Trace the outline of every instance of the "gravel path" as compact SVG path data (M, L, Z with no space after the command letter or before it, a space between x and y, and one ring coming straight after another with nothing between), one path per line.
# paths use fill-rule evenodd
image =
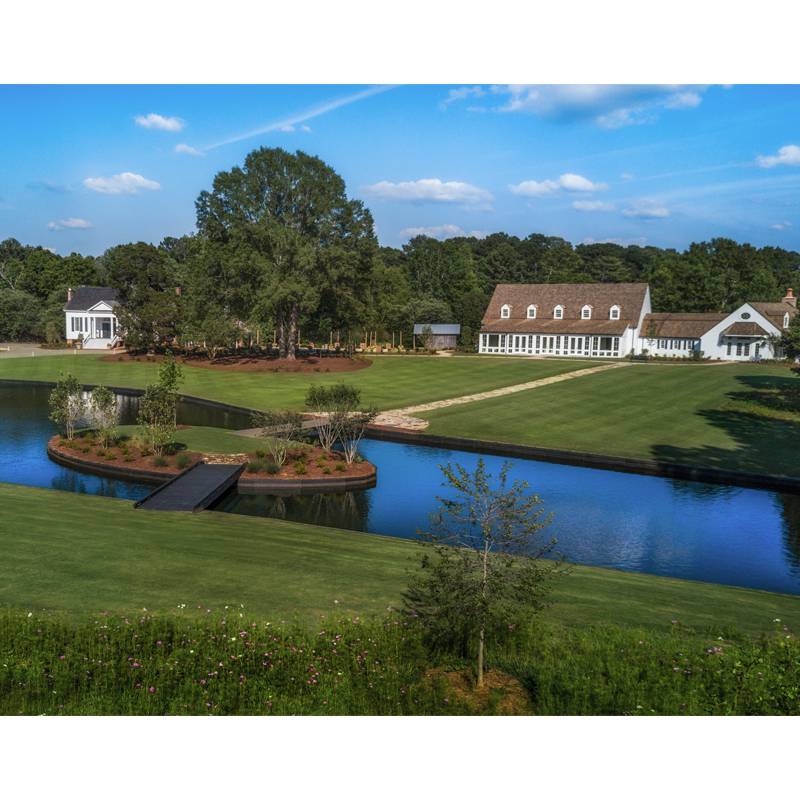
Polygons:
M374 424L383 426L396 427L412 430L422 430L428 427L428 421L414 416L414 414L512 394L588 375L625 367L632 366L631 362L615 362L610 364L606 364L548 377L488 391L382 412L375 420Z

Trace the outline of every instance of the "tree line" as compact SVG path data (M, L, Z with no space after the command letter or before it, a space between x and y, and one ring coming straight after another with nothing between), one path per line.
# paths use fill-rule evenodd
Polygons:
M64 336L63 307L68 285L110 285L120 290L121 318L129 348L148 349L176 342L199 342L212 356L237 344L277 344L281 355L292 359L300 342L355 344L370 336L381 342L403 332L409 343L413 323L455 322L462 324L462 344L472 346L491 293L497 283L550 283L643 281L650 283L654 311L730 311L746 300L777 300L797 281L800 253L773 247L758 247L720 238L690 245L686 250L608 243L574 245L564 239L535 233L523 238L504 233L439 240L419 235L400 248L379 246L371 214L361 201L348 198L343 179L319 158L276 148L261 148L248 154L243 165L217 174L210 188L196 198L197 230L192 235L165 238L158 246L142 242L117 245L97 258L74 253L65 257L9 239L0 243L0 340L46 340L56 345Z

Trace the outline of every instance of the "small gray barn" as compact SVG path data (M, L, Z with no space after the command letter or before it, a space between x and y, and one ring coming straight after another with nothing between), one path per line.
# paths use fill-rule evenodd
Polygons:
M461 325L457 324L415 324L413 331L416 343L422 346L437 350L454 349L457 347L457 341L460 334ZM429 334L426 341L425 334Z

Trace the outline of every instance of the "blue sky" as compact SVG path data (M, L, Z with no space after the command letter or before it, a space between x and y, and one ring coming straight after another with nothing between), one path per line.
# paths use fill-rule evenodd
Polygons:
M535 232L562 236L574 242L613 241L685 248L689 243L720 235L755 244L800 248L800 88L775 86L469 86L105 86L0 86L0 240L9 237L67 252L98 254L113 244L188 234L194 229L194 200L219 171L241 163L248 150L261 146L279 146L318 154L346 179L349 194L364 200L373 213L381 243L397 246L421 231L437 236L503 231L522 236Z

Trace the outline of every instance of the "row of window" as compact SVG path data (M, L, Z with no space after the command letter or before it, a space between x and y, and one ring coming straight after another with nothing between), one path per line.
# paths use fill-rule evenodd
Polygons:
M602 336L582 336L564 335L546 336L523 334L481 334L481 350L511 352L585 354L601 352L609 354L618 354L619 350L620 337Z
M743 342L739 341L734 346L730 339L727 343L727 354L728 356L732 355L733 347L735 347L735 356L750 356L750 342ZM754 354L757 359L760 355L760 343L755 343L755 349Z
M81 317L77 317L73 316L71 319L71 332L88 332L88 319Z
M657 339L657 348L664 350L686 350L693 349L695 340L691 339Z
M580 319L592 319L592 306L587 304L581 308ZM609 319L614 320L620 319L620 314L621 310L619 306L615 305L609 309ZM562 305L556 305L553 310L553 319L563 319L565 307ZM537 316L537 306L534 304L528 306L527 311L527 319L535 319ZM501 308L501 318L505 319L510 318L511 312L511 306L505 303Z

